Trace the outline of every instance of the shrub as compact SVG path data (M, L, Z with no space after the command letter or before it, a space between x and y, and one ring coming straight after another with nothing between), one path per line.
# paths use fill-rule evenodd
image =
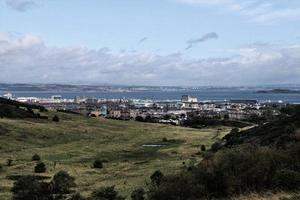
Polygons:
M46 165L42 162L38 162L35 167L34 170L35 173L42 173L46 172Z
M150 176L151 182L153 185L158 186L159 186L164 176L162 172L158 170L156 171Z
M125 200L125 198L121 196L119 196L117 191L115 191L115 186L112 186L108 187L102 187L97 190L95 190L92 194L92 199L95 200Z
M144 120L142 116L137 116L135 119L136 121L143 122Z
M93 167L96 168L103 168L103 161L101 160L95 160L93 164Z
M13 160L11 159L7 159L7 166L12 166Z
M220 141L216 141L216 142L212 144L211 149L212 152L216 152L220 150L223 146L221 142Z
M145 192L143 188L139 188L135 190L131 193L131 199L134 200L145 200Z
M69 200L85 200L84 196L83 198L79 193L75 193L77 194L73 194L70 198Z
M206 146L205 145L201 145L201 151L206 151Z
M56 114L52 119L52 121L57 122L61 121L60 120L58 116Z
M59 171L59 172L55 174L51 182L52 188L52 193L60 195L67 194L71 193L71 188L76 186L74 177L70 176L67 172L63 171Z
M32 157L32 161L40 161L41 159L39 155L38 154L34 154Z
M286 190L295 190L299 189L300 185L300 173L292 170L279 170L281 171L277 171L273 179L273 183L275 187Z
M44 192L42 185L34 176L26 176L22 177L15 182L11 190L13 194L12 200L31 200L35 199L42 200L46 200L48 199L47 194L47 192Z

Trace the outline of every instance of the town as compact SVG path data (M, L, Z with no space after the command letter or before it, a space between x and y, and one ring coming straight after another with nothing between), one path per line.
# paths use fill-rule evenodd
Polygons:
M267 118L271 118L280 114L280 109L288 105L280 101L278 102L265 101L267 102L260 102L256 100L246 99L236 99L220 101L200 101L195 97L187 95L182 95L181 100L160 100L122 99L100 99L93 97L81 97L77 96L72 99L66 99L61 96L63 95L54 95L48 98L32 97L17 97L10 93L8 93L3 95L4 98L15 100L19 102L41 105L48 109L63 112L68 112L77 113L92 117L101 117L124 120L134 120L146 122L161 123L177 125L181 125L186 119L193 117L199 117L211 119L247 121L257 123L260 119Z

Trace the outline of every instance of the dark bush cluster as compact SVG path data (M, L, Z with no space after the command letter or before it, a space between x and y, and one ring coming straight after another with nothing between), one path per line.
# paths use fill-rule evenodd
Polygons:
M41 159L41 158L38 154L34 154L32 157L32 161L40 161Z
M18 179L11 190L13 194L12 200L125 200L125 197L120 196L116 190L115 191L115 186L106 187L102 187L92 192L91 197L85 198L78 193L72 189L76 186L74 178L64 171L61 171L55 174L50 182L45 182L40 180L35 176L23 176ZM135 191L134 195L135 200L142 200L145 193L143 189Z
M101 160L95 160L93 164L93 168L98 168L99 169L103 168L103 161Z
M203 160L199 166L188 171L184 171L178 174L164 176L157 172L152 175L151 179L155 186L150 187L148 196L150 200L161 200L166 199L171 200L182 199L202 199L221 198L240 194L248 192L261 192L269 190L274 190L297 191L300 187L300 143L292 145L288 150L283 150L279 151L268 147L259 147L248 144L233 148L219 151L211 157Z
M58 116L56 114L52 119L53 122L59 122L60 120Z
M13 200L31 200L35 199L42 200L54 200L65 199L67 198L63 198L71 193L71 188L75 186L74 180L75 179L68 174L68 173L61 171L56 174L53 178L51 182L47 182L39 181L37 177L33 176L24 176L20 178L15 182L13 187L11 190L13 194Z
M42 173L46 172L46 165L42 162L38 162L35 167L34 170L35 173Z

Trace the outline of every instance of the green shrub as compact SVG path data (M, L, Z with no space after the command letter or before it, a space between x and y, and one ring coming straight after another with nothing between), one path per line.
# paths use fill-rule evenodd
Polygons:
M212 152L216 152L220 150L220 148L221 150L223 146L221 141L216 141L216 142L212 144L211 149Z
M121 196L119 196L117 191L115 190L115 186L110 186L112 187L102 187L97 190L96 190L92 193L91 198L93 200L125 200L125 198Z
M201 147L201 151L206 151L206 146L205 145L201 145L200 149Z
M40 161L41 159L39 155L38 154L34 154L32 157L32 161Z
M101 160L95 160L93 164L94 169L95 168L100 168L98 169L103 168L103 161Z
M35 167L34 170L35 173L42 173L46 172L46 165L42 162L38 162Z
M52 193L60 195L67 194L71 193L71 188L72 188L76 186L75 182L75 178L69 175L67 172L63 171L59 171L59 172L55 174L51 182L52 188Z
M12 200L32 200L36 199L41 200L48 200L47 192L44 191L44 188L42 184L33 176L26 176L22 177L15 182L11 190L13 194Z
M153 185L158 186L159 186L164 176L162 172L158 170L156 171L150 176L151 182Z
M134 200L145 200L145 190L143 188L139 188L135 190L131 193L131 199Z
M52 119L52 121L57 122L61 121L60 120L58 116L56 114Z
M273 179L273 183L275 187L285 190L292 190L292 191L296 190L300 188L300 173L290 170L279 170L281 171L277 171Z

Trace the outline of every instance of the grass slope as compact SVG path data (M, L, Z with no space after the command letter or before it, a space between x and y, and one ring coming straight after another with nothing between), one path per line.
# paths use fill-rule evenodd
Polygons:
M167 174L175 172L184 166L183 161L187 165L192 164L202 159L195 155L199 150L199 145L204 144L208 146L229 132L230 128L226 127L218 127L202 129L195 129L166 125L114 120L86 118L82 116L64 113L48 112L42 114L47 116L51 119L55 114L59 116L60 122L56 123L49 120L35 119L0 119L0 164L4 165L0 173L0 199L5 199L10 197L10 189L14 181L7 180L7 176L14 175L18 175L33 174L33 169L36 163L31 161L32 155L36 153L40 155L47 166L47 172L42 175L51 176L59 170L65 170L75 177L78 190L83 194L88 194L93 190L101 186L115 185L120 192L127 195L137 186L144 186L147 179L154 171L158 169ZM104 169L95 169L91 168L92 164L95 159L106 159L108 162L104 164ZM163 144L166 146L158 147L143 147L144 144ZM13 166L9 167L5 165L7 159L13 159ZM161 143L163 138L167 138L170 142Z

